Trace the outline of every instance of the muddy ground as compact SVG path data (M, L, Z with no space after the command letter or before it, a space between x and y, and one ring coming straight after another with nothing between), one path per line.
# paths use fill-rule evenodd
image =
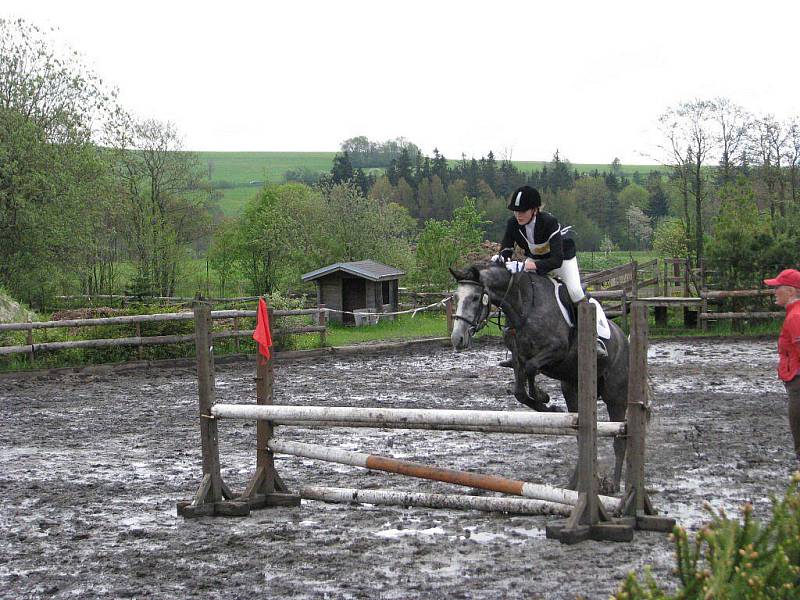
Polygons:
M0 447L0 597L335 598L609 598L627 574L650 564L658 579L674 586L672 546L665 534L637 532L633 543L587 542L567 547L543 537L547 517L526 517L427 509L336 505L305 501L301 507L261 510L245 518L205 518L187 521L176 516L175 501L192 496L201 477L195 372L189 368L109 374L81 374L0 379L3 432ZM647 474L655 505L693 530L704 520L703 503L737 513L742 502L753 501L758 515L768 516L770 495L785 491L793 465L784 391L775 376L774 341L686 341L652 343L649 354L656 398L648 445ZM506 355L500 346L488 345L457 355L446 347L399 355L319 359L281 363L276 370L276 403L524 410L506 391L511 371L494 366ZM576 454L575 439L468 433L354 429L320 431L288 429L279 435L440 465L556 484L565 482ZM461 488L289 457L277 458L278 469L289 486L305 483L345 486L463 493ZM241 489L254 468L254 424L227 421L220 424L223 474L230 487ZM218 366L218 401L254 402L253 364ZM608 472L612 455L609 440L600 441L601 471ZM547 382L547 389L563 404L555 384Z

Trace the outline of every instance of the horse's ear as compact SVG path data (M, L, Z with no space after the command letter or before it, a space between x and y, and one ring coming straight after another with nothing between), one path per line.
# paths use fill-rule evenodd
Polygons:
M469 278L469 270L455 269L451 267L449 270L450 272L457 281L465 280Z

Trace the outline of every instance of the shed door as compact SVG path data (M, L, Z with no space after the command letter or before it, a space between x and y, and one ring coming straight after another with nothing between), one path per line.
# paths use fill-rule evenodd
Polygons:
M346 311L343 315L343 323L355 323L354 316L346 313L359 309L366 308L366 289L365 280L357 278L344 278L342 282L343 311Z

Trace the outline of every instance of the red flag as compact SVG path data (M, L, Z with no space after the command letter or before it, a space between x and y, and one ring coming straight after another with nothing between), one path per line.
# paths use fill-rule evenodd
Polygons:
M270 348L272 345L272 341L270 329L269 317L266 303L264 299L260 297L257 312L257 323L256 328L252 336L254 340L258 343L259 351L268 360L271 356Z

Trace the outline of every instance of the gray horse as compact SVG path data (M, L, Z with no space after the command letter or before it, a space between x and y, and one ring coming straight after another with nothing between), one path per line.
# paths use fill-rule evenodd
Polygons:
M491 305L501 308L509 323L504 332L504 342L512 354L515 378L515 399L535 410L550 410L535 387L534 380L538 372L559 381L568 410L573 413L578 411L577 389L578 375L576 330L567 323L556 300L557 287L551 278L533 273L511 274L503 265L477 263L464 270L450 270L458 282L458 302L451 341L454 348L458 351L469 346L473 335L488 317ZM610 420L623 421L626 415L628 379L628 339L615 323L609 321L611 336L605 343L609 356L598 360L597 373L598 394L606 405ZM615 491L619 489L625 450L625 438L614 438L615 461L614 478ZM575 488L577 471L573 476L569 486Z

